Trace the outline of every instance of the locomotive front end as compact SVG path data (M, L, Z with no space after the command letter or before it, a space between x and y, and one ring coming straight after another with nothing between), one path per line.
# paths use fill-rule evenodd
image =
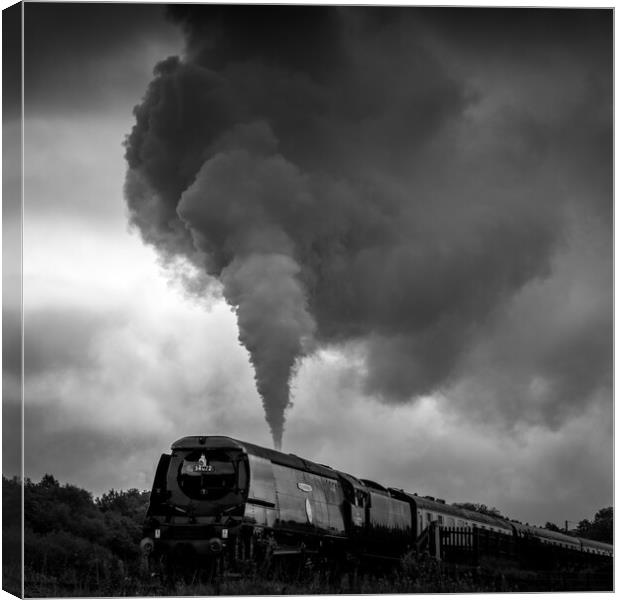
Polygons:
M237 534L242 522L248 486L248 461L246 452L236 441L225 437L189 436L179 440L172 445L172 452L161 456L158 466L144 525L141 546L143 553L151 558L167 557L182 562L194 557L215 556L221 555Z

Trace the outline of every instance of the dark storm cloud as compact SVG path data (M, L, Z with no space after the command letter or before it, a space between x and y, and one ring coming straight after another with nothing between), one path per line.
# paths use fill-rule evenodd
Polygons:
M443 46L447 62L459 63L458 72L484 78L494 88L513 89L514 99L510 102L512 129L508 134L528 137L538 156L541 151L553 157L560 157L564 164L550 164L550 168L565 169L564 175L570 174L571 185L577 185L583 201L590 209L599 210L602 218L611 219L612 185L613 134L611 123L613 96L613 22L611 9L586 10L582 9L476 9L458 8L447 11L430 9L423 12L423 21L435 47Z
M2 310L2 320L3 324L2 331L2 345L3 349L2 358L2 365L3 373L9 373L12 375L21 375L22 331L20 310L16 307L10 307L4 304Z
M2 42L3 60L2 80L3 88L2 103L3 123L5 127L10 119L19 119L21 115L22 66L21 61L22 35L21 19L22 3L17 3L10 7L5 8L2 12L2 28L3 38Z
M455 7L448 10L432 8L418 10L416 16L424 20L434 34L450 38L466 52L493 51L504 57L510 53L520 58L524 54L537 53L541 47L553 52L552 46L558 46L560 51L596 52L599 58L608 63L611 58L608 52L613 33L612 9L508 8L475 8Z
M54 308L46 310L29 311L24 321L24 365L26 377L39 375L43 372L54 372L61 373L66 370L91 367L93 360L88 351L96 335L119 318L113 314L104 315L88 310ZM11 347L21 341L21 331L18 337L11 337Z
M140 65L136 61L137 55L144 52L159 39L172 40L170 24L165 21L165 6L158 5L119 3L31 2L25 4L24 19L24 78L25 108L27 117L38 111L100 110L112 102L119 104L136 79L141 79ZM118 69L118 60L123 61L125 68Z
M611 256L600 248L609 248L611 239L607 223L602 223L588 234L598 242L573 241L571 252L562 256L554 271L554 278L525 290L489 329L484 339L478 340L460 374L460 380L448 394L450 400L479 419L499 419L510 428L517 427L523 422L531 424L544 423L557 430L561 428L567 419L577 417L588 404L608 408L613 386L612 368L613 342L611 281L612 277Z
M22 416L22 409L20 389L17 381L13 382L9 387L7 384L7 376L3 375L2 431L2 472L4 476L11 477L16 475L21 477L23 462L22 451L21 453L23 439ZM11 386L12 390L8 390Z
M569 204L599 202L604 217L609 211L611 112L609 13L583 14L570 11L467 11L465 33L454 30L458 15L449 10L303 7L235 8L194 6L174 9L173 16L183 24L187 39L186 57L162 61L136 114L136 124L127 140L127 197L132 225L166 257L183 255L223 282L225 298L237 311L241 340L249 351L276 444L281 436L289 381L297 363L312 348L311 337L320 344L359 339L367 344L367 389L388 401L405 401L452 384L473 345L524 286L551 275L553 257L562 250ZM572 363L554 352L547 365L560 379ZM549 395L546 402L554 406L561 396ZM582 344L579 336L566 340L569 345ZM570 374L561 385L572 386ZM568 97L567 107L556 105Z
M8 477L22 473L22 438L23 434L22 421L22 371L21 316L19 306L9 304L7 298L3 298L2 317L2 473Z
M168 10L172 20L182 24L187 35L188 52L194 62L208 64L216 70L224 67L232 61L256 60L284 66L289 70L306 72L317 78L322 78L338 63L341 52L342 23L335 11L325 7L299 6L292 11L286 6L238 5L217 5L207 8L197 5L172 5Z
M136 429L129 435L125 432L100 431L95 425L71 429L55 426L44 425L58 422L57 408L53 404L49 406L26 406L24 413L24 430L26 434L27 451L25 455L25 471L35 481L46 473L52 473L64 483L78 483L98 496L116 485L126 489L133 487L147 488L154 474L154 467L160 450L153 442L152 437ZM133 465L137 454L139 468L122 472L118 470L118 465ZM105 455L105 461L100 460L101 455ZM97 469L92 468L96 461ZM37 432L34 435L27 432Z
M2 383L2 472L8 476L22 474L22 429L21 406L22 395L21 358L22 354L21 337L22 273L22 203L21 186L22 164L21 123L19 119L21 103L21 73L20 56L21 38L20 15L22 4L3 10L3 50L4 54L3 75L4 92L3 97L2 167L3 171L2 198Z

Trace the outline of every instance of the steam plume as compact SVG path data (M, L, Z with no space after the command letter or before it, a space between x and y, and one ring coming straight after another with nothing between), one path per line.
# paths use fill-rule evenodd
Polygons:
M306 351L314 333L315 325L307 310L306 296L299 278L300 268L294 257L294 245L284 231L265 212L287 203L293 206L299 198L300 177L297 170L275 153L276 143L268 127L263 122L235 128L225 136L217 153L204 163L193 184L182 194L177 213L193 237L194 247L208 256L221 256L216 269L223 286L224 296L237 313L240 340L249 352L254 369L257 389L263 401L266 416L276 448L281 448L285 410L289 405L290 381L296 362Z
M249 351L274 443L280 446L291 378L300 359L316 344L335 344L355 338L367 348L366 389L387 402L405 402L447 386L458 376L467 353L500 311L527 285L548 276L565 227L566 190L552 174L568 165L574 178L600 177L571 148L588 149L583 155L604 156L608 141L609 109L602 106L598 91L609 84L593 75L607 46L591 43L589 53L570 45L578 19L564 13L559 30L544 25L552 13L533 19L510 11L485 13L486 30L479 32L473 20L465 33L447 12L429 10L278 6L266 7L173 6L172 17L184 27L187 41L185 57L162 60L141 104L135 108L136 123L126 142L128 166L126 193L132 225L165 257L182 256L222 283L224 295L237 314L241 341ZM534 102L525 95L519 105L507 85L504 72L522 74L512 49L543 53L549 43L569 56L553 72L570 63L571 75L545 88L546 71L534 73ZM587 127L570 130L575 115L531 111L531 107L557 106L558 89L574 84L575 73L594 78L598 84L584 86L582 96L571 94L576 111L596 109ZM489 47L506 49L501 73L482 69ZM540 35L554 30L554 40Z
M236 259L221 273L226 297L236 308L241 341L250 353L256 376L257 389L263 401L267 421L271 429L275 447L281 448L284 423L284 412L289 404L289 382L296 358L303 354L304 340L313 334L314 324L306 310L304 293L296 278L299 268L289 257L281 254L262 255L254 254L245 259Z

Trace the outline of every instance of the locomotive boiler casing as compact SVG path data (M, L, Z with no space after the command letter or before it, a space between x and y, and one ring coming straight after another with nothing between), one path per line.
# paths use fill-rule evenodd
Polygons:
M228 554L232 556L248 556L258 550L263 552L282 553L316 552L343 544L346 539L345 516L343 512L344 494L337 472L330 468L290 455L220 436L188 436L173 443L171 455L163 455L158 466L144 529L144 550L157 555L175 556Z

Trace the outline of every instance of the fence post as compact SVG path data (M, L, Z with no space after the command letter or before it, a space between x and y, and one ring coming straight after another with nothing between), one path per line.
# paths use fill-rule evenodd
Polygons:
M433 522L433 531L432 531L434 543L434 551L435 557L439 562L441 559L441 545L440 528L437 522Z
M472 538L473 548L473 556L476 566L479 561L479 534L478 536L479 531L478 527L474 525L472 529L472 533L473 539Z

